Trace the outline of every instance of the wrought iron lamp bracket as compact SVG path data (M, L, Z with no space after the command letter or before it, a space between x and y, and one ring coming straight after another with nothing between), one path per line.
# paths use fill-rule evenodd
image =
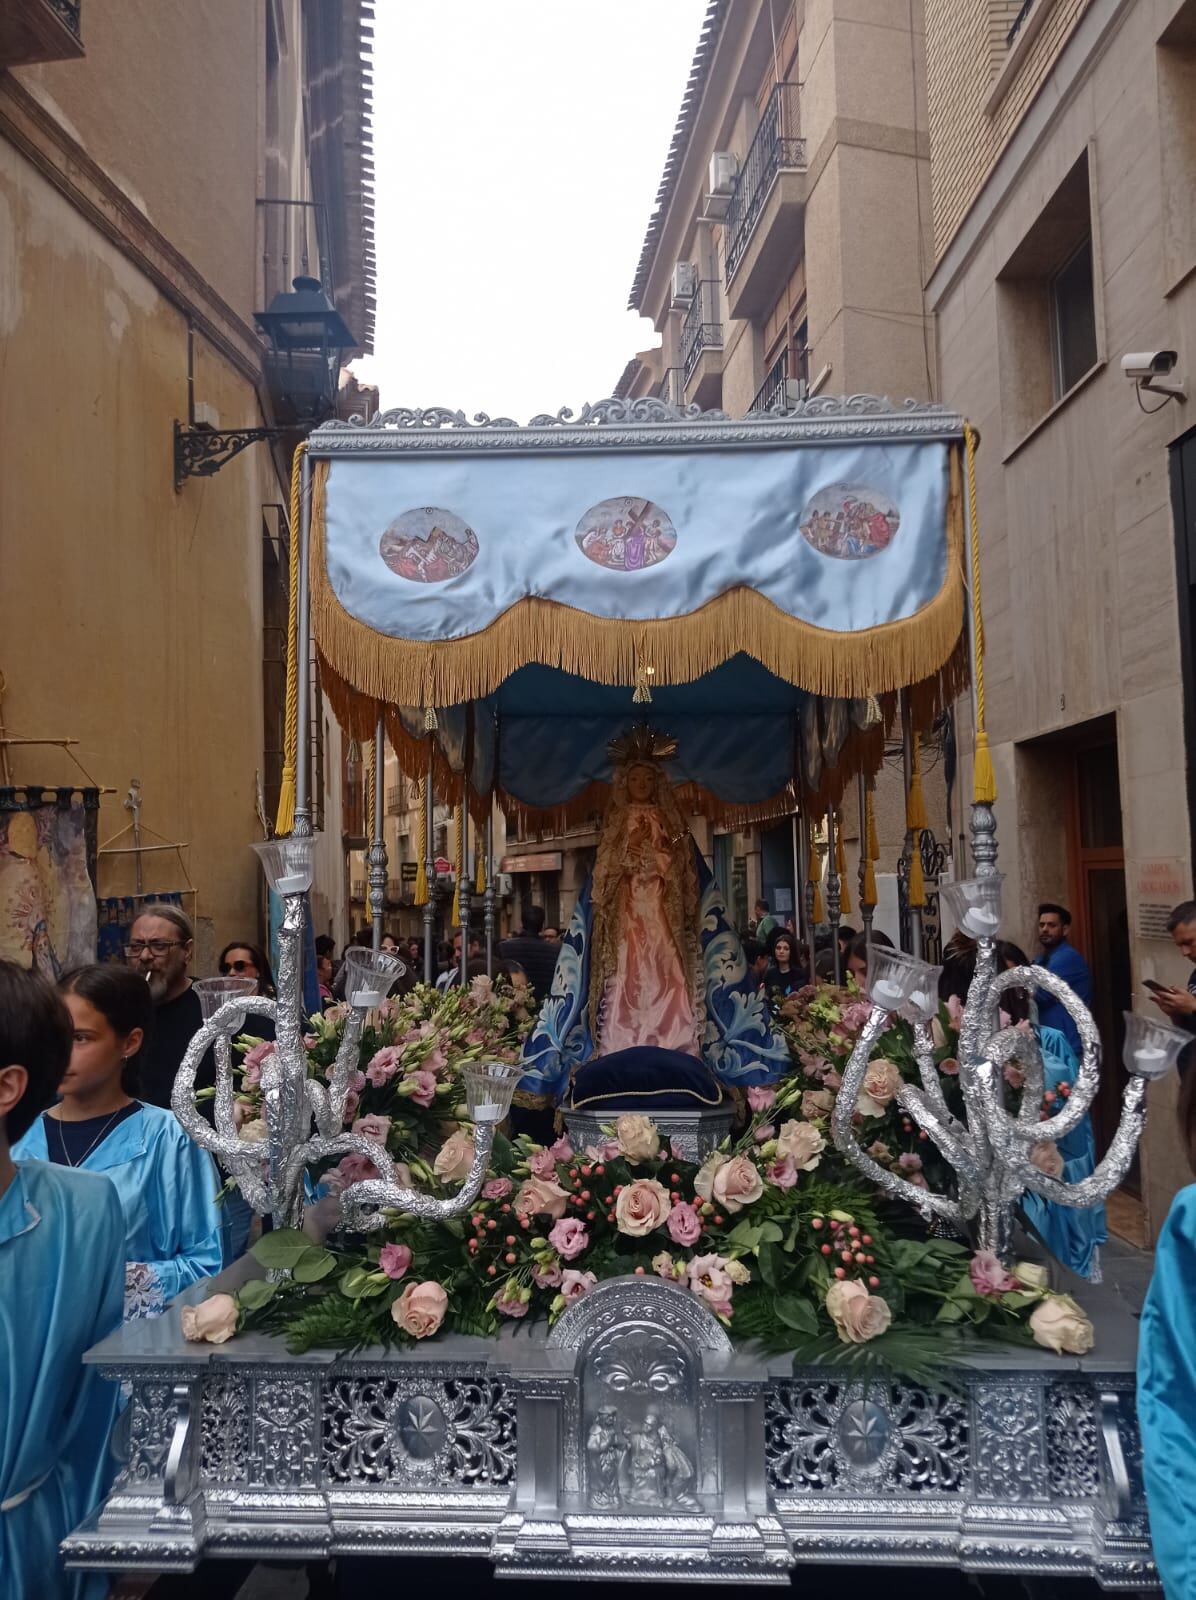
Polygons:
M174 487L178 493L189 476L211 477L249 445L263 441L276 442L302 431L294 426L267 426L237 429L219 429L204 425L186 424L175 420L174 425Z

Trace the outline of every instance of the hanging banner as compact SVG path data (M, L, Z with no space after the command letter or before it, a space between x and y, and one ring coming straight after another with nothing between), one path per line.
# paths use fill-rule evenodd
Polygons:
M93 876L95 859L99 790L0 788L0 957L57 981L66 970L96 960L97 914Z

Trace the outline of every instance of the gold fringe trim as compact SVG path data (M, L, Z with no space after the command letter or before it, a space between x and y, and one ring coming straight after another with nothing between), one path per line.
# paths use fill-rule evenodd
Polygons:
M316 462L313 478L311 530L311 611L314 634L323 655L338 676L364 697L390 705L451 706L490 694L518 668L534 661L604 683L635 687L640 659L652 661L655 684L688 683L746 649L773 674L810 692L843 697L882 695L934 677L950 662L962 635L964 596L962 497L955 492L958 452L952 448L947 523L947 568L940 592L913 616L861 632L834 632L791 617L754 589L733 588L685 616L634 623L596 617L558 602L525 596L480 632L461 638L426 642L390 638L351 616L335 595L327 574L325 512L329 462Z

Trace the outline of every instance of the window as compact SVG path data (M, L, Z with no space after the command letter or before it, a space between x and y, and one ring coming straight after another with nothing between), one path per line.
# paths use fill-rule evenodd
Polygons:
M1080 245L1050 281L1050 306L1055 368L1055 400L1067 393L1096 362L1097 354L1092 257L1092 243L1090 235Z
M1196 208L1191 201L1196 184L1196 0L1186 0L1161 36L1157 56L1159 99L1158 124L1163 183L1162 232L1164 283L1169 290L1183 281L1196 266Z
M1100 290L1100 251L1089 179L1088 151L1084 152L1071 168L997 276L998 348L1005 453L1011 453L1104 359L1104 332Z

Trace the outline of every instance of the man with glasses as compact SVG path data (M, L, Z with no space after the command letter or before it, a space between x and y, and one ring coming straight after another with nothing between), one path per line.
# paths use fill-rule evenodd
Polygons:
M182 910L167 903L148 907L134 920L126 953L130 967L147 981L154 1006L154 1027L135 1059L138 1076L138 1097L149 1103L169 1109L173 1082L188 1044L203 1022L199 999L192 986L189 970L194 951L194 936L190 920ZM197 1076L197 1087L210 1086L214 1081L214 1062L209 1051Z

